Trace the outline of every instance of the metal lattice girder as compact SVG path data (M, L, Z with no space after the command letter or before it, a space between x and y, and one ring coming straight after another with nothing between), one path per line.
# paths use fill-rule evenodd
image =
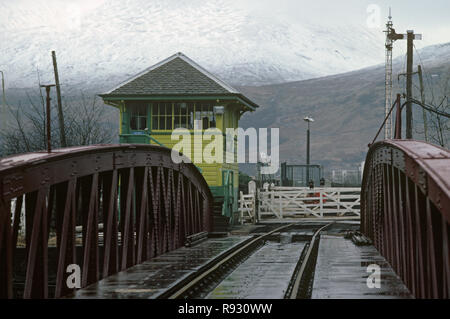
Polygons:
M0 161L0 297L13 297L13 277L18 266L14 261L19 232L24 226L25 266L23 297L28 298L60 297L71 292L66 285L68 264L78 264L81 268L81 286L84 287L103 278L160 254L184 245L185 237L203 231L210 231L212 227L211 207L212 195L208 186L197 168L191 163L174 163L171 158L171 150L160 146L120 144L116 145L99 145L62 149L49 153L32 153L5 158ZM49 255L49 240L52 235L55 239L54 243L56 254L52 261ZM50 277L54 278L51 284L56 290L49 296Z
M372 145L366 158L361 195L361 227L363 232L372 239L377 248L386 258L414 295L419 298L450 298L450 259L449 255L450 229L450 151L424 142L409 140L390 140L376 143Z

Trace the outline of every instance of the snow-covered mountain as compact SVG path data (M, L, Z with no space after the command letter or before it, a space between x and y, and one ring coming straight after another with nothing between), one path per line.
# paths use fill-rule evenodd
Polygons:
M234 5L231 1L219 0L208 1L198 0L173 1L169 0L92 0L99 6L85 12L74 4L66 5L60 1L0 1L0 68L8 76L7 87L28 87L37 83L37 68L40 72L41 82L53 82L50 50L56 50L61 80L66 87L80 84L98 87L105 87L136 73L176 52L181 51L220 77L234 84L264 84L298 80L350 71L382 62L384 53L383 34L378 30L362 29L353 25L330 26L324 21L312 21L290 22L276 16L268 17Z
M444 62L448 63L450 60L450 42L446 42L448 43L444 43L433 45L428 46L414 52L414 64L421 64L427 67L433 67L441 64Z
M239 85L254 85L278 83L340 73L384 63L384 35L380 30L363 28L350 24L331 25L324 21L289 21L278 15L268 16L226 0L99 0L83 1L84 6L77 6L75 2L63 2L58 0L34 1L21 0L9 1L0 1L0 70L5 72L7 88L36 86L37 82L37 70L39 70L41 83L53 82L52 66L50 51L56 49L61 80L66 89L77 87L103 88L113 85L176 52L181 51L226 81ZM420 58L430 63L450 58L450 43L426 47L415 59L418 64ZM404 51L404 45L395 44L394 54Z

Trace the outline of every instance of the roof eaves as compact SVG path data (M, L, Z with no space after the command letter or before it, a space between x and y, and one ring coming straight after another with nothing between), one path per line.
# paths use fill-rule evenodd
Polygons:
M255 110L260 106L242 94L238 94L237 97L241 102L242 103L250 108L250 109Z
M181 52L179 52L155 64L133 76L124 81L107 92L98 95L103 98L113 97L138 96L140 94L111 94L116 90L143 75L173 60L178 57L209 78L215 82L230 93L225 93L225 95L234 95L238 97L245 102L246 105L254 109L258 107L258 105L246 97L239 91L226 83L199 65ZM208 94L199 94L202 95L210 95ZM149 96L144 94L141 96ZM212 96L217 95L215 94L211 94Z
M99 94L100 97L104 99L109 101L122 100L135 100L140 98L143 99L149 99L153 100L162 99L172 98L183 99L188 98L186 99L207 98L212 98L216 97L217 98L222 99L226 97L231 98L233 97L238 99L242 103L246 105L252 109L256 109L260 106L241 93L223 93L219 94L205 93L199 94L195 94L157 94L153 95L143 94Z

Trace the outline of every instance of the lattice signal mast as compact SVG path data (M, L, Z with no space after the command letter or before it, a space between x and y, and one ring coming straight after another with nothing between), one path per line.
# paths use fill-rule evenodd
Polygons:
M393 26L391 13L391 9L389 8L388 22L386 24L386 40L385 44L386 50L385 77L385 116L386 118L392 105L392 49L394 40L407 39L407 70L406 97L409 102L412 95L412 83L413 51L413 40L422 40L422 34L414 34L413 30L407 30L407 34L397 34ZM411 101L406 106L406 139L412 139L412 118ZM393 135L392 122L392 115L386 120L385 127L385 139L392 139Z
M393 39L392 34L395 34L395 30L393 29L393 25L391 13L391 8L389 8L389 12L388 21L386 24L386 30L384 31L386 34L385 50L386 54L385 61L385 117L387 117L390 109L392 105L392 57ZM393 135L392 124L392 117L390 116L387 120L385 125L384 139L392 139Z

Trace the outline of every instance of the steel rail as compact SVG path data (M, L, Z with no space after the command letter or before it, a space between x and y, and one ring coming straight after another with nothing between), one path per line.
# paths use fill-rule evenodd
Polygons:
M198 285L209 277L213 276L215 272L220 270L222 266L226 265L230 261L256 244L262 241L272 234L293 226L295 223L290 224L279 227L267 233L250 240L242 245L237 247L230 253L215 260L204 269L200 269L192 276L187 278L178 284L174 286L165 292L159 295L156 299L176 299L188 295L189 291L194 289Z
M295 277L294 285L293 286L289 295L288 294L288 299L297 299L298 293L306 272L306 266L307 268L309 262L312 255L313 250L315 246L316 241L320 232L333 223L328 223L317 230L313 235L310 242L305 255L302 261L301 262L300 268Z

